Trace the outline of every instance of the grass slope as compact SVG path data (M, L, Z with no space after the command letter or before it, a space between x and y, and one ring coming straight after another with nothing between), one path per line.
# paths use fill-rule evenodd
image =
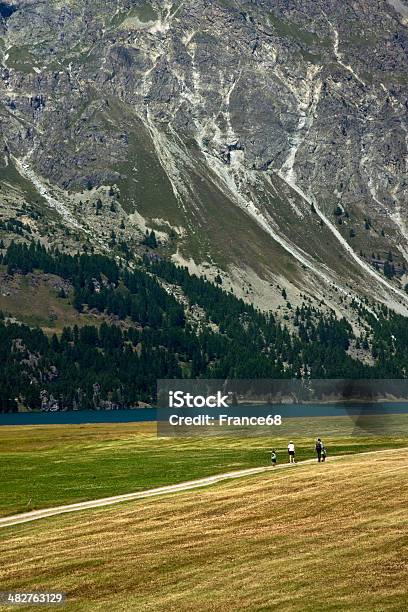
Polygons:
M408 468L408 448L370 455L346 457L324 464L312 464L227 483L203 490L112 508L45 520L38 523L4 530L0 533L1 551L0 579L4 589L60 589L68 593L69 610L227 610L336 611L382 612L407 610L408 544L406 536L408 526L406 477Z
M169 439L157 438L155 424L101 424L95 425L67 426L0 427L0 517L41 508L116 495L171 484L224 472L269 464L269 452L273 445L278 449L279 461L287 461L286 450L288 438L243 438ZM406 445L406 439L394 439L375 437L365 438L348 438L339 434L324 437L331 455ZM313 439L306 430L296 437L298 460L313 457ZM321 422L320 431L326 433Z
M9 280L7 293L0 294L0 310L7 316L15 317L19 321L33 327L40 327L46 334L61 333L65 326L71 326L98 325L99 321L96 317L77 312L72 305L72 290L67 300L60 298L56 286L60 281L59 277L38 272L24 276L16 274L13 280ZM0 265L0 283L6 273L6 267ZM103 316L99 316L99 320L103 320Z

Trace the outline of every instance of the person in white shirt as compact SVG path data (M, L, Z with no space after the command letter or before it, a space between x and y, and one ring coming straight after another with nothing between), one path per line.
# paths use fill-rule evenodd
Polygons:
M289 459L289 463L295 463L295 446L293 442L291 440L288 445L288 451Z

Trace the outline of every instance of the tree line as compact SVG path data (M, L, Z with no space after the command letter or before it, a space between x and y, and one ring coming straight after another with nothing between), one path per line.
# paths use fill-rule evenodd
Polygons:
M408 321L384 309L376 319L367 312L361 313L373 328L372 355L376 365L371 366L351 357L348 352L351 343L356 341L351 325L346 321L305 304L293 310L294 332L282 324L272 312L262 312L202 277L190 274L188 270L159 257L145 257L136 269L125 268L109 257L89 254L69 255L34 242L28 245L11 243L1 261L10 274L26 274L38 271L57 275L69 282L72 288L72 304L79 312L94 309L104 320L99 326L65 327L62 334L49 337L40 329L9 322L4 316L0 317L0 410L15 410L18 403L45 410L127 408L142 402L154 403L158 378L376 378L405 376L408 357ZM205 322L198 328L186 317L184 307L167 288L178 287L190 305L199 305L205 313ZM108 323L103 315L114 315L122 324Z

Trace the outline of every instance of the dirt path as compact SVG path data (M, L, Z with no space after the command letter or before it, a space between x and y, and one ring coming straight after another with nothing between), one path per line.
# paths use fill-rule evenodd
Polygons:
M98 499L66 505L32 511L7 517L0 518L0 528L8 527L49 517L61 514L108 506L123 502L137 500L185 491L208 486L227 480L240 478L253 475L285 469L294 469L299 466L316 463L316 459L310 459L298 463L294 465L290 465L289 463L276 466L259 467L225 473L172 485L126 494L105 498ZM357 456L356 454L331 457L328 461L343 459ZM378 451L371 451L359 454L365 455L391 452L396 449Z

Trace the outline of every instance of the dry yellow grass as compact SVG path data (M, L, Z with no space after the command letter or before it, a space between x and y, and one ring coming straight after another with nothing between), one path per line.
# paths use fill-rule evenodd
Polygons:
M0 309L3 313L14 317L19 321L30 326L39 326L47 335L60 334L65 326L76 326L92 325L99 326L105 318L103 315L97 316L76 311L72 304L72 290L69 299L62 299L58 297L58 287L61 281L58 277L50 274L32 273L23 276L16 274L12 279L8 277L8 284L3 287L9 295L0 295ZM5 266L0 266L0 280L4 284Z
M287 442L292 437L296 440L297 456L299 461L315 457L313 431L322 435L331 456L387 448L405 447L407 438L406 434L391 438L382 431L376 436L351 436L352 419L319 418L313 419L293 419L290 436L288 430L272 432L273 438L256 437L166 438L156 437L156 423L55 425L0 427L0 517L37 509L123 494L158 487L236 470L269 465L271 448L277 448L279 463L287 461ZM404 416L403 429L408 418Z
M217 610L348 611L371 612L408 610L408 490L406 483L408 468L408 449L341 458L323 465L313 464L224 484L212 488L90 512L44 520L38 523L1 531L1 589L60 589L68 593L68 610Z

